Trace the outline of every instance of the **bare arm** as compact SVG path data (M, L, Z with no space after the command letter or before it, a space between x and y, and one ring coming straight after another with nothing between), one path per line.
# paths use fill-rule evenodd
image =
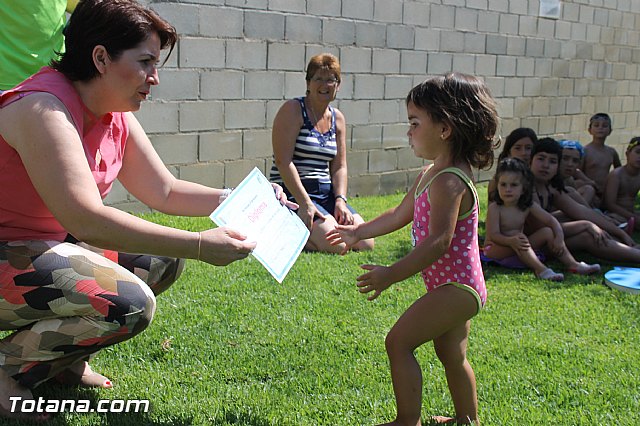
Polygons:
M618 153L614 148L610 148L612 152L613 160L613 166L614 170L622 165Z
M628 210L618 203L618 194L620 187L620 173L623 169L617 169L608 174L604 194L604 202L607 210L627 218L634 216L634 212Z
M336 119L336 136L337 150L336 155L330 164L331 181L333 186L334 194L346 196L348 189L348 174L346 152L346 124L344 116L339 110L334 108ZM344 200L337 198L335 207L334 216L339 224L348 224L352 223L351 215Z
M272 133L272 144L274 155L274 162L279 171L285 185L291 193L300 207L297 213L310 230L315 215L323 216L316 209L302 183L297 170L293 162L293 157L296 139L303 122L299 103L295 100L289 100L280 108L274 119Z
M403 198L401 202L397 207L391 208L372 220L356 225L338 225L332 230L327 233L326 237L329 242L334 245L344 242L346 247L342 254L344 254L359 241L387 234L399 229L411 222L413 218L414 200L415 189L423 173L420 173L409 191Z
M32 94L2 110L14 125L2 133L6 140L19 154L34 186L50 211L67 231L80 240L99 247L128 252L194 258L198 257L198 247L200 239L203 260L219 264L225 264L246 256L251 247L240 240L242 236L231 237L223 228L200 234L155 224L103 204L87 162L79 136L66 109L58 99L48 94Z
M505 246L510 246L505 235L501 233L500 224L500 207L496 202L492 202L488 205L487 210L485 227L486 231L486 239L497 244Z

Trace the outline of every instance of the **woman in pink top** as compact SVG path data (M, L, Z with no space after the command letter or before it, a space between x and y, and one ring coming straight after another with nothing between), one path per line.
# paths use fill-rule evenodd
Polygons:
M433 161L432 166L425 168L399 206L368 222L349 226L338 225L326 237L334 244L345 243L347 249L361 240L387 234L413 222L412 231L413 250L391 266L361 265L367 272L357 278L359 291L363 293L374 292L368 299L373 300L393 284L420 272L428 292L419 299L400 317L387 336L386 343L397 406L397 418L390 425L421 426L421 371L413 352L424 343L432 341L437 355L444 366L455 409L455 417L436 416L431 419L437 423L477 423L477 397L474 373L466 358L466 351L471 319L484 307L487 293L479 256L477 229L478 221L478 197L472 181L472 167L490 167L493 160L494 137L498 123L496 105L486 86L478 78L458 73L452 73L425 81L411 90L407 98L409 125L409 142L416 156Z
M165 167L134 115L158 80L157 67L161 50L173 47L178 37L174 28L155 13L131 0L84 0L77 7L66 30L66 51L61 59L0 96L0 330L17 330L0 341L0 415L45 421L46 413L11 412L11 397L33 400L30 389L50 379L87 386L112 387L110 380L92 371L86 361L101 348L129 339L147 327L155 311L155 296L176 280L183 266L182 258L198 259L214 265L224 265L246 257L256 245L234 230L223 227L200 232L191 232L158 225L102 204L116 177L132 195L153 209L169 214L205 217L217 207L225 191L176 179ZM276 187L279 199L285 203L284 194ZM148 254L131 255L124 252Z

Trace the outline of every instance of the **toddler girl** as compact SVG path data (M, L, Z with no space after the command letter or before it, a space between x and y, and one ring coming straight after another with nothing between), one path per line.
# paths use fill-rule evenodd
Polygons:
M472 167L490 167L493 160L494 138L498 124L496 105L485 84L476 77L455 73L426 80L412 89L406 99L409 123L409 143L416 156L434 162L419 174L410 191L397 206L368 222L347 226L338 225L326 235L333 244L345 243L347 249L359 241L395 231L413 221L412 232L413 250L390 266L361 265L367 272L357 278L357 285L361 293L372 293L368 300L373 300L392 285L420 272L428 292L421 297L400 317L387 336L386 344L397 407L397 419L385 425L421 426L422 372L414 355L415 349L432 340L437 355L444 367L455 410L455 417L432 417L431 423L478 423L476 386L474 373L465 356L471 320L483 307L487 296L477 240L478 198L472 179Z

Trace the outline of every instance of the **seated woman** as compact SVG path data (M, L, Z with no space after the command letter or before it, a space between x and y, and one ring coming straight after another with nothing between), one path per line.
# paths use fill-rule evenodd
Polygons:
M566 246L572 251L579 250L584 250L597 257L614 261L636 263L640 262L640 251L635 247L635 243L630 236L611 222L603 215L575 201L564 189L563 181L558 172L558 166L563 148L553 138L542 138L538 142L534 150L530 167L535 179L534 190L534 201L539 203L545 211L558 213L564 234ZM536 223L528 223L528 228L525 233L529 235L541 226Z
M516 128L506 137L502 152L498 155L498 164L505 158L516 158L520 160L528 166L531 159L531 153L538 139L534 130L522 127L524 128ZM497 183L494 176L489 182L488 187L488 196L489 202L493 201L493 196L497 188Z
M10 396L33 399L31 388L51 379L85 386L112 387L110 380L92 371L86 361L99 350L131 338L149 326L156 308L155 296L172 284L181 273L185 258L198 259L214 265L224 265L246 257L256 245L238 232L224 227L194 233L159 225L102 204L115 179L146 205L164 213L191 216L208 216L218 205L225 191L176 179L164 165L132 112L138 110L153 86L158 84L157 65L162 49L173 48L178 38L174 28L152 11L131 0L83 0L72 15L66 31L66 51L60 59L0 96L0 329L16 331L0 340L0 415L31 420L46 420L47 414L11 412ZM280 189L281 203L286 199Z
M346 122L343 113L329 105L335 98L340 86L340 64L335 56L325 53L312 57L306 69L306 96L286 101L279 110L273 122L272 137L274 160L270 176L271 181L282 184L291 201L299 203L298 215L310 230L311 234L306 246L306 250L341 253L345 244L330 245L324 236L337 225L357 225L365 221L347 202ZM368 239L360 242L353 248L357 250L371 250L374 246L374 239Z

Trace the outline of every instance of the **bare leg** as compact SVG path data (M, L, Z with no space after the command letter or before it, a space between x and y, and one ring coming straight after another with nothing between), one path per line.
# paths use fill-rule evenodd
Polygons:
M612 261L634 263L640 263L640 250L626 245L610 238L606 240L604 245L597 244L593 235L585 231L565 239L566 245L571 251L578 250L586 251L596 257Z
M313 223L310 236L305 247L306 250L340 254L345 248L345 243L338 244L333 246L329 244L325 237L326 233L335 228L337 224L336 220L330 215L326 215L326 220L315 220Z
M478 407L475 376L473 370L466 357L467 342L470 328L470 322L469 320L464 323L447 332L434 340L434 346L438 357L444 366L449 388L455 409L457 423L478 422L477 409Z
M530 248L525 250L519 250L515 251L510 247L500 245L493 242L487 244L484 249L485 255L495 259L502 259L510 256L517 255L520 260L530 269L534 272L537 277L542 272L548 268L538 259L538 258L533 249L542 247L546 245L549 238L549 234L553 236L551 229L547 227L543 227L538 230L529 236Z
M393 385L397 406L397 419L387 425L420 426L421 403L422 393L422 376L420 367L413 353L416 348L427 342L442 336L452 330L464 327L467 322L477 311L477 303L473 296L465 291L450 285L445 285L421 297L401 316L389 333L386 339L386 347L389 358ZM468 395L468 390L456 390L454 405L462 407L466 407L474 404L475 395ZM470 401L462 401L461 398L465 398ZM415 325L422 324L421 328Z

